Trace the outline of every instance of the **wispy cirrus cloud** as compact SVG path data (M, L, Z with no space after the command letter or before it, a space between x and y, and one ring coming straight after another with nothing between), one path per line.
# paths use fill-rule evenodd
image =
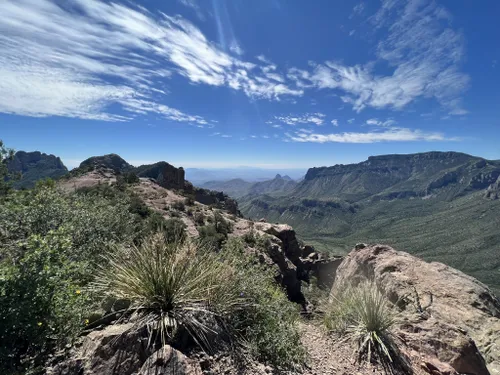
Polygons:
M276 116L274 118L275 121L281 122L285 124L295 126L293 125L311 123L319 126L323 124L326 116L322 113L316 112L318 113L308 113L301 115ZM272 121L267 122L272 124Z
M426 141L458 141L458 138L447 138L444 134L436 132L425 132L417 129L399 128L394 127L380 132L347 132L328 134L319 134L303 132L290 133L286 133L286 141L306 143L363 143L361 144L384 142L403 142Z
M286 77L295 82L298 88L336 89L345 92L340 98L346 103L351 104L356 111L360 112L366 107L395 109L400 110L419 98L434 98L452 115L462 115L468 112L462 107L461 97L469 83L469 76L459 70L464 54L464 41L461 32L453 29L451 17L445 8L431 0L413 1L403 1L383 0L381 9L369 19L378 32L387 34L377 45L376 60L361 64L349 66L335 61L320 63L310 62L311 69L290 68ZM390 75L377 74L376 63L386 64L392 71ZM361 8L356 8L353 14L360 13Z
M92 0L72 0L64 4L53 0L5 0L0 3L0 112L32 116L63 116L112 121L126 121L135 116L147 113L155 113L173 121L192 122L203 125L211 121L169 107L157 98L168 93L169 80L172 75L181 75L191 83L225 87L243 92L249 97L276 100L285 95L299 96L304 92L277 80L278 76L267 77L257 68L260 62L254 63L242 60L221 50L206 38L198 28L180 16L173 17L165 14L154 14L143 8ZM109 108L116 104L124 111L119 114Z
M396 124L396 121L389 119L385 121L382 121L375 118L371 118L373 119L368 119L366 122L367 125L382 127L388 127L392 126Z

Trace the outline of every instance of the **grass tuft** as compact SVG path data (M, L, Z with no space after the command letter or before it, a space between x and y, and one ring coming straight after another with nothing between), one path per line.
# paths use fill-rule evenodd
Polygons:
M370 362L374 359L378 359L382 364L391 365L394 361L394 355L397 351L391 330L396 321L396 314L391 304L375 284L366 282L354 287L348 287L331 297L325 309L324 323L329 330L339 335L343 335L346 339L351 339L357 343L357 360Z
M179 327L183 327L203 347L209 347L208 336L214 328L205 324L203 317L223 317L238 307L240 300L234 283L235 273L231 266L224 262L214 253L206 250L190 241L179 243L167 243L163 235L157 234L148 238L139 247L121 248L107 258L107 265L100 273L95 284L97 289L115 298L129 300L131 304L129 310L136 312L139 318L137 324L147 325L149 331L160 335L162 344L166 344L173 336Z

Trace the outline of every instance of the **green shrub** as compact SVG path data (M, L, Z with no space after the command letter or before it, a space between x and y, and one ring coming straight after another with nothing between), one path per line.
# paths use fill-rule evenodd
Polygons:
M193 197L189 196L185 198L184 203L187 206L193 206L195 203L195 199Z
M391 329L396 321L396 316L392 306L385 296L374 283L365 282L355 287L347 286L332 297L325 308L324 322L327 328L336 334L341 335L356 342L358 346L357 352L359 361L365 359L369 362L376 357L382 364L389 364L394 361L393 354L398 352L391 333Z
M253 229L249 230L251 231L245 233L242 237L243 241L248 245L253 247L256 245L257 241L257 237Z
M116 298L129 300L131 304L129 310L138 312L137 325L147 325L151 332L156 332L164 345L176 333L179 327L183 328L202 344L210 344L204 340L209 330L199 319L199 314L223 318L238 308L240 299L234 280L235 274L230 266L214 253L187 241L183 244L166 242L161 232L145 240L140 247L121 247L107 257L107 266L102 268L95 285L97 291ZM154 340L158 336L150 338Z
M264 266L259 264L254 254L246 255L244 243L238 238L229 238L221 253L223 257L231 262L239 274L236 280L238 290L246 302L243 309L236 310L230 317L229 323L243 339L245 347L249 350L251 355L260 361L268 363L283 369L298 369L303 365L305 358L305 351L301 343L298 325L299 315L297 307L288 300L284 291L275 281L273 272Z
M143 231L136 215L130 213L127 200L101 197L95 190L90 194L64 194L53 187L44 184L23 192L14 192L3 198L0 214L0 373L26 373L37 368L51 353L72 340L83 327L82 318L87 308L89 296L83 292L84 288L93 278L96 263L102 264L101 255L109 251L115 244L132 242Z
M185 205L183 201L177 200L179 201L174 201L171 206L176 210L181 211L185 211Z
M221 248L224 242L227 238L227 236L221 233L217 232L215 225L211 224L199 228L199 237L201 242L208 247L217 250Z
M138 196L134 194L130 196L130 205L129 212L130 212L139 216L142 218L146 218L147 217L152 213L151 209L147 207L147 206L142 199Z
M71 342L85 325L84 317L89 305L89 296L82 293L82 286L88 278L89 269L86 263L75 261L73 255L75 250L68 230L62 227L57 230L48 232L46 236L33 235L17 245L22 248L22 257L15 263L8 262L0 268L0 341L9 345L0 345L0 369L7 371L19 371L23 368L36 369L42 365L52 350Z
M204 218L204 214L201 212L198 211L193 214L193 217L195 224L199 226L203 226L205 223Z
M182 244L185 240L187 235L186 230L187 226L183 221L177 218L165 220L164 225L161 227L159 229L164 236L166 243L177 243Z

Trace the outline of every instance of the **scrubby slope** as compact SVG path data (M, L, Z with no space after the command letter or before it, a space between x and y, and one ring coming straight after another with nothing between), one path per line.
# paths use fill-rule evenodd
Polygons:
M240 208L245 216L256 218L264 217L271 221L285 222L293 226L302 237L322 251L344 254L354 243L363 241L370 242L388 243L429 260L438 260L472 275L491 286L500 294L500 215L500 201L495 199L496 182L500 173L500 163L457 153L442 153L434 152L414 155L393 155L373 157L360 164L309 169L305 180L287 195L279 197L263 196L240 199Z

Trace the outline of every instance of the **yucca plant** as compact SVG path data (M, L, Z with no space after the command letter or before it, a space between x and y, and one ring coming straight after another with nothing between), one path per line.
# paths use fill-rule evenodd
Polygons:
M396 321L396 315L389 301L374 283L365 282L353 287L339 288L341 291L332 296L326 307L324 320L326 328L348 339L353 339L358 343L357 352L358 361L364 359L371 363L374 352L382 363L392 363L395 347L391 330Z
M222 261L218 255L201 247L197 244L187 240L182 243L167 243L163 234L156 234L147 239L138 247L122 247L107 257L105 267L101 271L93 288L115 298L129 300L131 304L129 310L138 316L137 324L148 326L149 331L160 335L162 344L166 344L179 327L184 327L201 346L209 345L207 335L213 329L204 323L204 318L211 317L222 318L238 307L241 301L234 281L235 275L234 269L226 262ZM150 340L155 338L150 334Z

